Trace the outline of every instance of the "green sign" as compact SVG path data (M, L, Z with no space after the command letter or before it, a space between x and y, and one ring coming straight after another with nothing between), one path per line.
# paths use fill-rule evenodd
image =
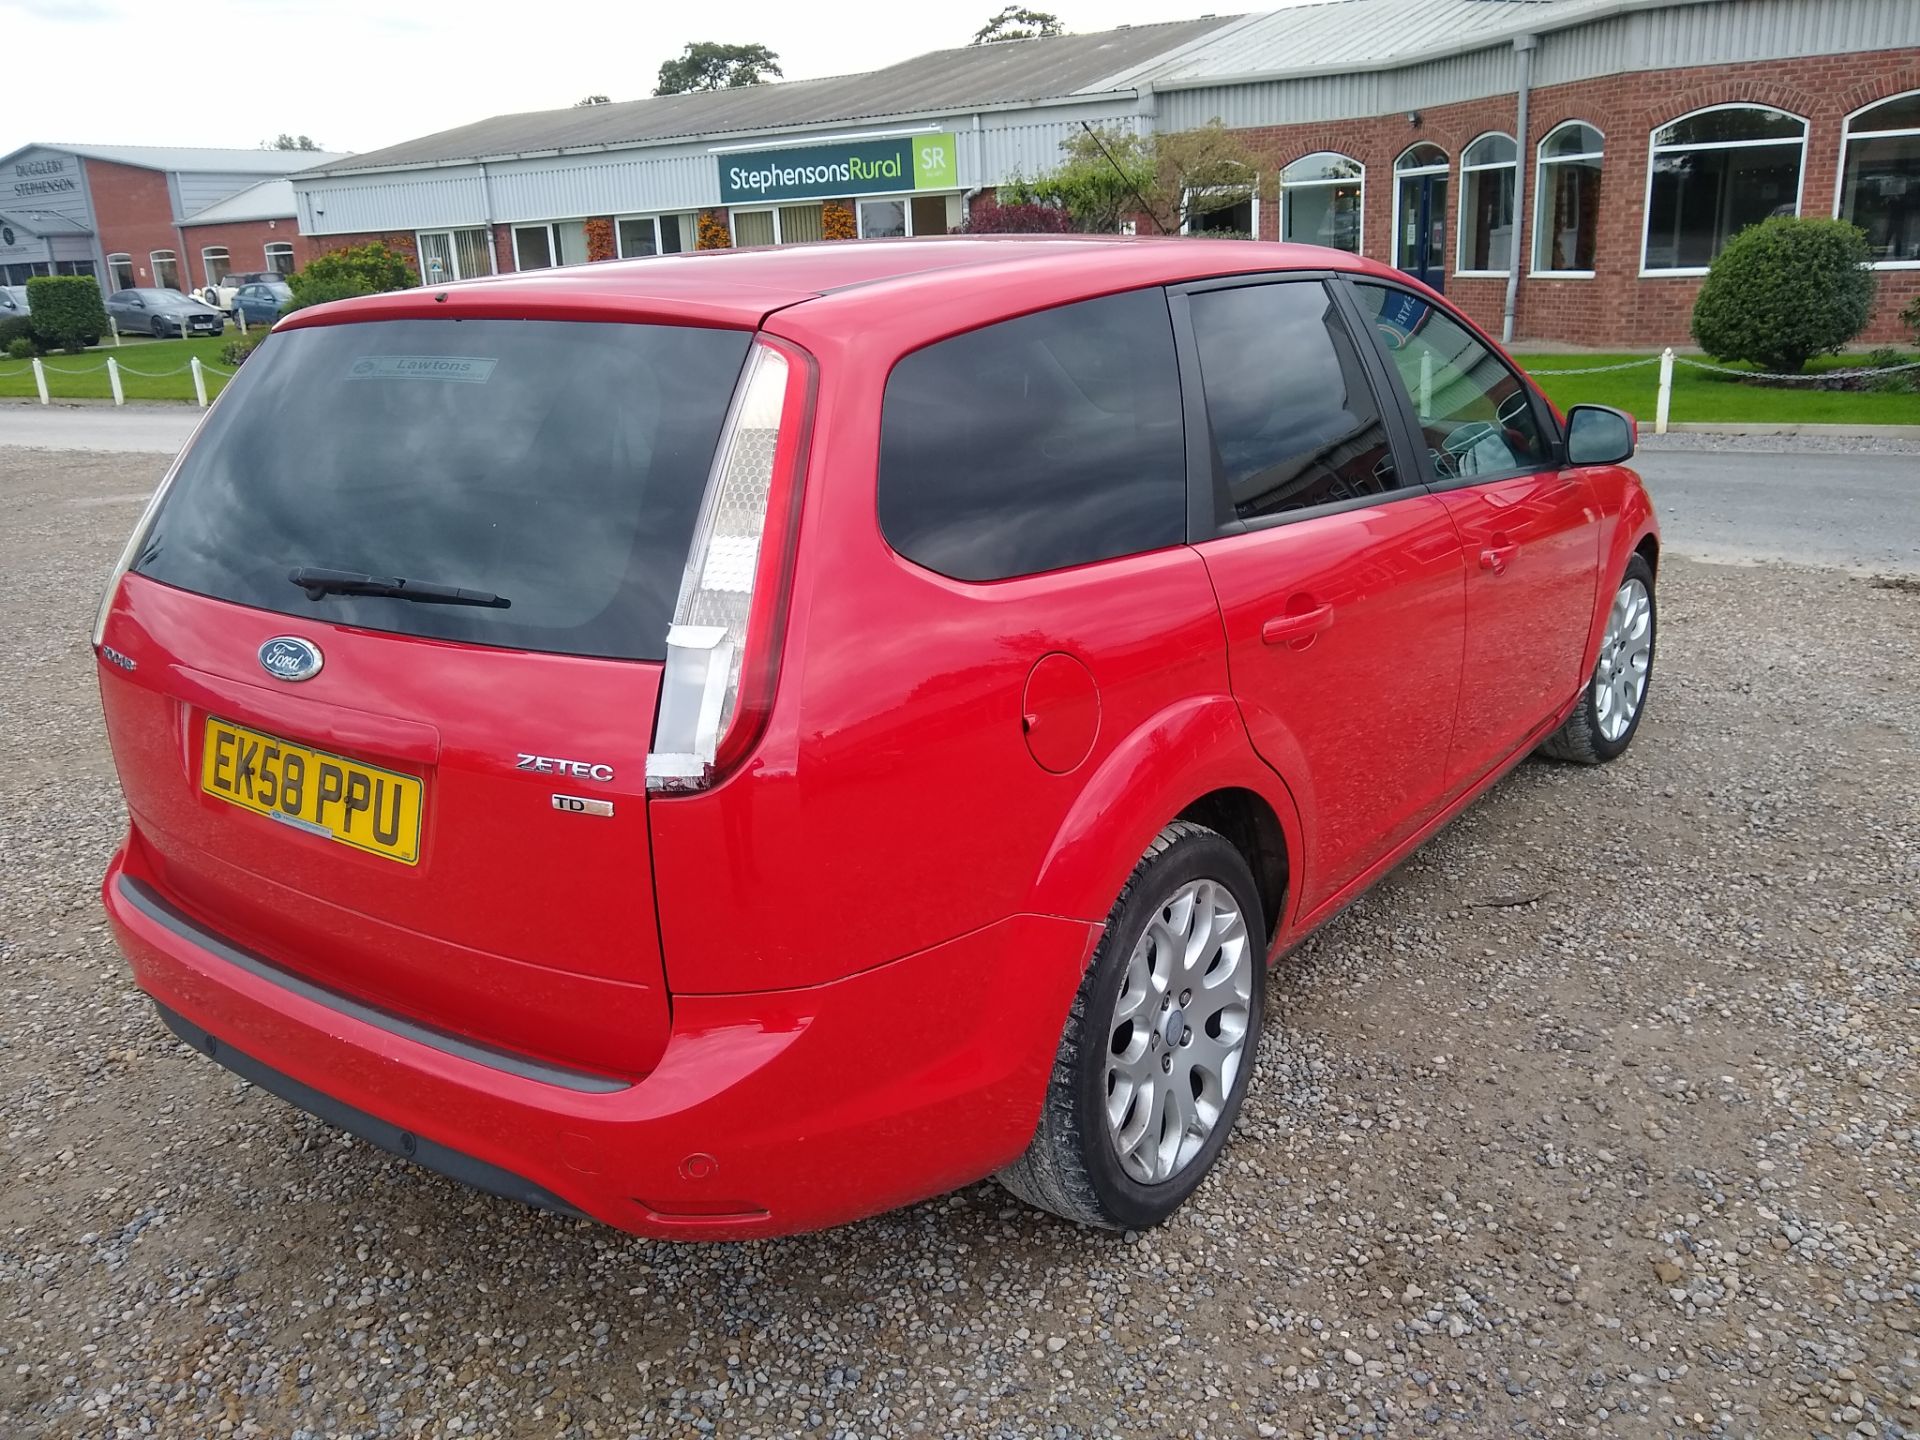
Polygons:
M954 134L942 133L863 141L851 141L722 155L718 158L721 202L729 205L959 188Z

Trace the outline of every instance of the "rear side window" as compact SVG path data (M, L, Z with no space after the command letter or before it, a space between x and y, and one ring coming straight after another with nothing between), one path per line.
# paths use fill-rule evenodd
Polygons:
M716 443L751 336L739 331L626 324L434 319L380 321L298 329L274 335L248 360L189 452L134 564L138 574L205 595L291 616L461 642L623 659L664 659L665 638ZM313 601L287 577L294 567L333 569L485 592L507 600L506 608L458 606L332 593Z
M1319 282L1289 282L1204 291L1189 297L1190 313L1201 370L1217 490L1223 494L1222 519L1252 520L1382 493L1397 486L1391 443L1360 353L1327 288Z
M939 573L978 582L1043 572L1179 544L1185 537L1184 447L1174 343L1165 297L1158 289L1081 302L995 324L930 346L899 361L885 389L877 504L883 533L897 552Z

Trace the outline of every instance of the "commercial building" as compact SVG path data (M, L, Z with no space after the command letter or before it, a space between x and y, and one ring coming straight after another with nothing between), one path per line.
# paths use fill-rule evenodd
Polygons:
M88 274L100 279L108 291L139 285L189 290L214 282L231 271L292 270L305 260L309 243L299 235L287 174L338 157L310 152L142 146L34 144L0 158L0 278L17 285L36 274Z
M417 251L428 281L693 248L701 226L740 245L820 239L845 213L863 236L950 230L997 184L1056 165L1062 142L1088 125L1173 133L1221 119L1259 159L1250 198L1204 225L1352 249L1391 262L1445 290L1489 329L1600 345L1680 341L1702 274L1732 233L1771 214L1839 215L1865 228L1882 276L1870 340L1899 338L1898 310L1920 293L1920 5L1913 0L1321 0L1275 11L937 52L863 75L501 117L321 166L292 178L301 229L322 244L385 237Z

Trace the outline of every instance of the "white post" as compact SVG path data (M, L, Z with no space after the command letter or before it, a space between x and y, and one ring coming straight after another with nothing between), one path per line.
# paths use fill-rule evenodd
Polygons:
M1420 379L1418 403L1418 417L1424 421L1432 417L1433 363L1431 350L1423 350L1420 361Z
M190 367L197 403L201 409L207 408L208 404L204 375L200 358L196 355L190 357Z
M234 313L237 321L239 333L243 335L247 334L247 322L246 313L243 307L236 305Z
M1673 349L1669 347L1662 352L1660 367L1656 412L1655 434L1660 435L1668 434L1672 383L1675 358Z
M124 397L121 378L116 360L111 355L105 361L115 406L124 405Z
M120 344L120 334L117 324L117 318L109 315L109 320L114 346L117 348Z
M32 362L32 370L34 375L40 403L46 405L50 403L46 374L40 357L33 357Z

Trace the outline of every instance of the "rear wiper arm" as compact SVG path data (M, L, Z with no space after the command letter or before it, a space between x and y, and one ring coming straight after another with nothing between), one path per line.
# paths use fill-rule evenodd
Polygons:
M316 601L329 594L398 598L419 603L509 608L510 600L491 593L414 580L314 567L296 567L287 575L290 582L301 587L310 599Z

